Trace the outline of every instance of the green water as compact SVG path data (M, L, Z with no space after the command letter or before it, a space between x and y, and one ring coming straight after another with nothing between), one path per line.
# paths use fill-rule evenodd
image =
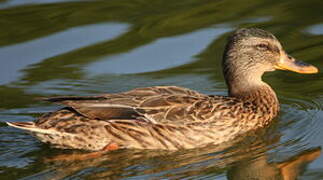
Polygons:
M157 85L174 85L187 87L204 93L226 95L226 90L220 64L224 45L227 37L232 31L240 27L258 27L274 33L282 43L287 52L296 58L311 63L323 71L323 0L292 0L288 1L256 0L243 1L231 0L110 0L103 1L23 0L0 0L0 179L236 179L278 179L298 177L300 179L323 179L323 160L319 149L323 144L323 74L307 75L279 71L266 74L264 80L276 90L281 103L281 113L272 126L264 132L258 132L247 140L220 151L213 147L188 151L166 152L123 150L109 153L101 157L82 161L51 161L47 160L60 155L68 155L81 152L54 149L41 143L23 131L8 127L4 121L32 121L42 113L59 109L59 106L37 101L36 97L60 95L88 95L129 90L133 88Z

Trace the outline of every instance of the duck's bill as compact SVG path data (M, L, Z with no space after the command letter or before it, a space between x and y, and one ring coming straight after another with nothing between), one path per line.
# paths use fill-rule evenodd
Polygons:
M307 74L311 74L318 73L318 68L310 64L300 61L295 60L293 57L289 56L285 58L280 60L278 64L276 65L275 66L276 69L285 70L293 71L298 73Z

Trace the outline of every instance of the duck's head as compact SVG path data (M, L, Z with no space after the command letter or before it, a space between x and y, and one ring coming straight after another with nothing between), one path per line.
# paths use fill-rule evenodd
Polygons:
M225 49L223 60L223 72L229 89L229 93L233 95L264 84L261 79L264 72L273 71L277 69L293 71L299 73L310 74L319 72L317 68L309 64L299 61L297 61L286 53L279 42L274 35L261 29L253 28L248 29L244 28L238 30L230 37Z

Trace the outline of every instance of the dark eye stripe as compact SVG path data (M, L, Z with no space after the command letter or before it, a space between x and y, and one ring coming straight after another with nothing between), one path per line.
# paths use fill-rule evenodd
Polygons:
M272 48L271 46L271 51L279 53L280 51L278 47L277 46L273 46Z
M264 50L268 50L274 52L279 52L280 51L278 47L276 46L272 46L265 44L257 44L256 47L258 49Z
M258 44L257 47L261 48L265 48L269 49L268 45L264 44Z

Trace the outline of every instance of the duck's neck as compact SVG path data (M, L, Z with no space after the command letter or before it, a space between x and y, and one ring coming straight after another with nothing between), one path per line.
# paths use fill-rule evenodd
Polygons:
M252 103L253 107L255 107L254 112L258 114L262 114L271 119L277 115L279 110L279 103L276 95L272 88L267 84L265 82L261 81L261 77L258 81L253 81L251 82L245 79L245 81L241 80L241 79L234 82L230 82L230 84L228 84L229 88L229 96L234 97L241 99L245 102L250 103Z

